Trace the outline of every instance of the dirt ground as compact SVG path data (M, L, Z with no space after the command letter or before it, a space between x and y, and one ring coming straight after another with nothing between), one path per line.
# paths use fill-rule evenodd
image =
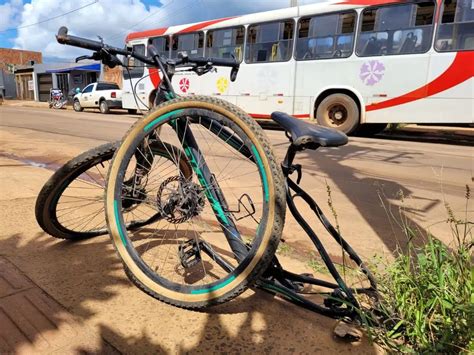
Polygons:
M2 107L0 131L0 353L91 353L256 353L358 353L363 354L380 353L380 349L369 343L366 337L359 343L346 343L334 338L332 330L337 321L303 310L259 290L249 290L233 301L201 313L182 310L154 300L140 291L129 282L107 236L74 243L55 239L43 232L35 221L34 208L36 196L53 171L69 159L97 145L119 138L137 118L125 115L103 115L34 109ZM457 214L466 211L465 184L471 184L474 170L474 148L468 146L440 145L377 139L371 140L351 139L351 144L340 149L302 152L298 160L306 169L301 185L316 197L324 211L333 221L334 215L327 203L329 186L336 214L344 236L365 259L377 254L387 261L393 258L393 251L406 240L398 224L407 223L422 234L430 233L449 245L450 236L444 203L448 202ZM294 219L288 216L283 235L285 242L280 249L280 257L287 268L298 272L308 272L311 245ZM283 132L267 130L279 160L285 154L286 142ZM339 254L339 247L331 242L327 247L334 258ZM302 214L309 222L313 218L307 207ZM317 227L325 243L330 239Z
M37 226L34 216L34 204L38 191L52 173L51 169L88 148L97 145L97 141L18 129L1 131L0 184L0 219L1 223L0 242L0 352L28 353L190 353L354 353L367 354L380 352L365 339L353 344L340 341L333 337L334 320L301 309L261 291L249 290L232 302L201 313L183 310L158 302L140 291L129 282L107 236L75 243L53 239ZM283 256L284 261L298 272L305 270L306 264ZM37 163L42 160L49 168Z

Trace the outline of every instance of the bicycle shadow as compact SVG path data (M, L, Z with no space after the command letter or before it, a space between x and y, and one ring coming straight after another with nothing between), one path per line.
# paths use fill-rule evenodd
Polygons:
M365 339L356 345L335 341L332 335L334 320L307 311L260 291L249 290L233 301L198 313L169 306L144 294L129 282L107 236L76 242L57 240L43 233L36 232L29 235L20 233L0 237L0 258L5 258L17 267L22 275L27 275L42 296L37 298L49 303L49 307L42 307L39 301L30 297L30 301L40 310L38 322L33 316L24 314L23 322L11 315L14 310L6 307L5 298L0 297L0 313L10 314L16 325L26 336L16 334L15 342L4 333L6 329L0 326L0 352L20 352L26 349L37 350L40 343L42 351L50 352L57 351L56 341L62 346L74 344L75 353L155 353L216 352L239 353L255 351L266 353L275 352L344 352L375 353L374 347Z
M341 226L343 236L354 246L356 250L361 249L360 243L365 243L365 255L370 251L379 252L376 245L370 245L370 236L374 236L380 239L387 250L392 253L396 250L406 250L408 239L413 236L412 242L416 245L424 244L430 231L420 224L418 220L424 220L429 213L443 203L441 199L431 196L421 196L408 187L393 180L389 180L357 169L355 165L359 163L368 164L388 163L407 167L420 165L416 160L419 153L397 153L387 149L368 149L353 143L339 148L322 148L317 151L307 151L298 154L295 161L303 165L303 173L302 186L311 191L312 195L317 194L317 201L330 219L334 221L334 213L338 214L338 220ZM349 203L349 208L355 208L363 223L353 229L354 213L345 208L344 213L340 212L337 201L333 203L335 211L331 211L327 206L328 194L327 189L338 188L336 194L342 194ZM422 206L411 206L413 201ZM302 246L296 242L297 248ZM338 197L332 193L332 198Z

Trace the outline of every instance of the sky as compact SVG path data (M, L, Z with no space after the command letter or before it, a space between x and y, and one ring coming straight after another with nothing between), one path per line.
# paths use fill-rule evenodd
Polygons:
M109 44L122 47L127 33L143 30L202 21L218 18L288 7L291 0L59 0L0 0L0 47L41 51L45 62L58 61L62 59L70 59L79 55L84 54L84 50L58 44L54 36L57 32L58 28L64 25L68 27L70 34L95 39L100 36ZM313 3L319 0L299 0L300 4Z

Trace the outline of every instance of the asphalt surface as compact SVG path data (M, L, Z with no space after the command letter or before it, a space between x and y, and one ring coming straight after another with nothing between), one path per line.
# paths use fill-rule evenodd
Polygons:
M139 116L124 114L103 115L93 112L76 112L2 106L0 113L0 352L33 353L178 353L193 352L218 353L376 353L380 351L365 339L357 344L344 343L333 338L332 331L335 321L295 307L262 292L250 290L234 301L202 313L181 310L161 303L145 295L129 283L107 237L72 243L56 240L45 234L36 224L33 213L36 196L55 168L81 152L105 142L120 139ZM389 261L396 248L405 246L404 225L418 232L417 242L423 243L423 236L430 234L448 244L453 241L447 222L446 202L458 216L474 220L473 204L466 203L466 185L473 186L474 168L474 147L464 145L423 143L397 140L393 139L369 138L352 138L346 147L300 152L296 161L302 164L304 173L302 184L318 201L332 221L335 217L327 203L329 190L342 233L360 254L367 258L377 255ZM283 238L292 251L290 256L281 255L283 263L296 272L307 272L307 261L303 258L309 255L311 245L293 219L288 215ZM266 130L278 159L283 158L288 143L282 131ZM337 258L338 246L328 243L329 252ZM302 212L308 221L312 220L310 211L306 207ZM321 233L324 242L328 242L328 237Z
M334 203L340 224L348 237L361 245L360 251L367 254L377 251L391 252L404 233L390 223L399 208L403 208L409 216L408 221L424 234L430 233L449 243L449 232L442 223L446 218L445 202L449 203L455 212L464 213L466 185L473 183L474 169L474 147L431 143L379 138L365 138L351 137L350 143L346 147L303 152L297 156L304 169L303 186L320 198L321 205L326 206L327 194L326 183L333 191ZM67 141L75 138L77 148L85 150L101 143L120 139L128 129L140 116L121 113L102 115L95 111L78 113L68 110L48 110L44 109L1 107L1 130L24 129L42 134L53 134ZM287 141L282 131L268 128L266 132L273 144L275 152L280 160L284 157ZM68 158L63 149L47 152L56 156L57 161ZM291 231L284 237L289 241L302 234ZM36 162L48 159L29 152ZM289 220L287 230L296 226ZM296 245L302 244L301 240L295 240ZM348 214L351 218L346 220Z

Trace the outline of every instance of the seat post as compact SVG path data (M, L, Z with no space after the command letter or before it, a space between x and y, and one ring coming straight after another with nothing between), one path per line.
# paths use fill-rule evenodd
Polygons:
M293 163L296 153L299 150L292 142L288 148L286 155L282 163L281 164L283 173L286 179L293 171L292 167Z

